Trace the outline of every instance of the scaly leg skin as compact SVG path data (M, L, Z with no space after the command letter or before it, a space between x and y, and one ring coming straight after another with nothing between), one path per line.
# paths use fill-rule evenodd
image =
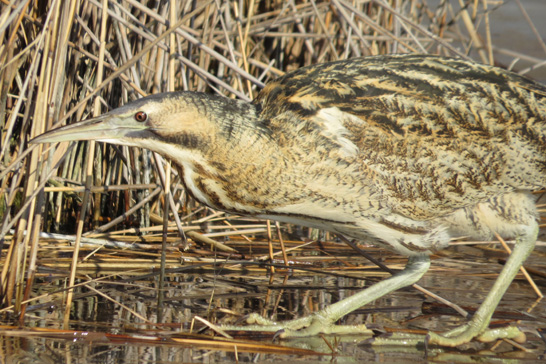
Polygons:
M489 342L504 338L513 339L518 342L525 342L525 334L516 327L509 327L497 329L487 329L491 318L498 304L524 262L533 250L535 245L538 234L538 225L535 223L530 233L524 234L517 237L515 246L510 256L489 293L477 311L473 316L470 322L457 328L442 334L430 333L425 337L417 335L396 335L384 339L378 338L374 340L373 345L392 345L396 342L405 345L414 345L427 341L428 343L442 346L455 347L469 342L475 338L483 342Z
M283 338L290 338L314 336L320 333L329 334L344 334L367 333L371 332L363 325L334 325L336 321L347 314L391 292L413 284L419 280L430 267L430 258L426 255L410 257L404 270L353 295L329 306L309 316L288 321L278 322L272 321L255 314L250 315L246 321L251 325L243 326L221 326L226 330L255 331L279 331L279 336Z
M470 341L476 337L481 340L486 341L491 341L502 338L508 338L515 339L519 341L524 340L524 334L520 331L512 327L504 329L486 330L488 326L493 313L503 296L524 262L533 250L535 245L538 234L538 226L535 222L532 233L518 236L512 253L506 263L489 293L481 305L468 324L463 326L463 330L456 329L441 335L430 333L428 339L431 344L454 347Z

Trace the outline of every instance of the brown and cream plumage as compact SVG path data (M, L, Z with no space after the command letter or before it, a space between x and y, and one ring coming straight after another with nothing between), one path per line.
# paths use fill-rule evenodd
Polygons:
M405 270L312 316L283 323L272 323L254 316L254 320L285 330L285 336L295 336L344 331L333 323L347 313L389 292L417 281L429 267L429 254L446 247L451 238L463 235L479 239L491 239L495 233L517 240L513 253L487 298L468 325L442 336L431 333L429 341L443 345L457 345L479 336L486 339L493 334L486 328L493 311L521 265L533 248L538 233L537 214L531 192L546 187L546 87L511 72L462 60L433 56L402 55L359 58L305 67L269 83L252 103L194 92L165 93L140 99L96 118L48 132L34 142L52 142L72 140L96 140L147 148L170 158L178 167L187 190L201 203L228 212L251 215L319 228L377 244L411 257ZM495 336L520 336L516 329L508 329Z

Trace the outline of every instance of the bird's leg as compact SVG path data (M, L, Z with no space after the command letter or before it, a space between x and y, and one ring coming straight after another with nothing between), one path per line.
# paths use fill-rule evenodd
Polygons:
M538 234L538 225L535 223L530 233L519 235L516 239L516 243L512 253L506 263L489 293L469 323L459 328L441 335L433 333L429 334L428 343L454 347L468 342L474 338L484 341L491 341L502 338L522 339L523 333L514 327L510 327L502 329L487 330L487 328L494 311L524 262L533 250L535 245Z
M489 293L479 308L468 323L450 331L440 334L430 332L426 337L414 335L401 335L383 339L376 339L373 345L384 344L393 345L397 339L405 345L410 344L416 344L427 340L429 344L454 347L469 342L475 338L483 342L488 342L504 338L513 339L522 343L525 339L525 335L515 326L496 329L488 329L489 322L498 304L519 270L523 263L533 250L538 234L538 225L535 223L529 233L519 235L516 239L516 243L510 256Z
M313 336L320 333L329 334L352 334L366 332L366 325L335 325L336 321L347 314L389 293L417 282L430 267L430 258L426 255L420 256L410 257L404 270L355 294L306 317L280 322L275 322L264 318L256 314L250 315L247 321L250 325L241 327L223 326L223 329L230 330L261 331L280 331L279 337L286 338Z

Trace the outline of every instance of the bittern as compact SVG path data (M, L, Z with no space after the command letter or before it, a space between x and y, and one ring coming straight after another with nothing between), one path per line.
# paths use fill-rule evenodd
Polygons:
M358 58L304 67L281 77L268 84L252 103L196 92L163 93L139 99L98 117L48 132L31 141L37 143L79 140L94 140L149 149L171 159L178 169L186 189L197 201L214 209L322 229L378 245L409 257L405 269L378 283L307 317L284 322L270 322L255 315L250 318L290 337L343 332L343 326L334 324L342 316L388 293L417 282L430 267L430 254L447 247L451 238L462 236L483 240L493 239L495 233L516 241L513 251L483 303L467 324L443 334L429 333L427 340L434 344L456 346L476 338L487 340L503 337L522 338L522 334L515 326L496 331L487 329L492 313L520 268L533 249L538 235L538 216L532 192L546 187L546 87L512 72L463 60L424 55L397 55Z

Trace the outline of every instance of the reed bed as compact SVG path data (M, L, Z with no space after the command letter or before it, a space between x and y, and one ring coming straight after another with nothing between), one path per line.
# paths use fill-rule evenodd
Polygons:
M288 0L241 1L195 0L180 1L106 0L40 0L14 1L2 0L0 19L0 119L1 125L0 168L0 243L2 267L0 289L2 314L17 319L24 326L36 324L26 316L29 305L53 303L63 307L65 328L69 327L71 301L79 297L98 296L101 289L114 294L116 304L124 304L124 294L113 285L136 284L129 277L138 277L138 286L127 290L145 290L148 298L167 288L155 274L161 265L166 275L187 270L211 276L220 261L237 260L239 273L263 269L245 265L245 260L274 263L278 270L295 260L303 266L314 267L315 262L344 261L330 270L343 276L354 260L352 251L340 251L340 245L307 245L300 238L330 240L327 233L222 214L193 202L186 194L177 171L159 155L133 148L83 142L54 145L27 145L29 140L47 130L99 114L146 95L173 90L205 91L250 101L267 82L288 71L316 63L361 56L396 53L427 53L475 59L493 65L498 54L511 59L502 65L515 68L524 73L542 69L546 61L492 44L489 15L504 2L479 0L438 1L416 0ZM40 295L49 279L62 283L48 294ZM156 304L174 302L180 294L169 294ZM188 285L178 278L171 278L170 288ZM546 49L544 42L537 33L537 46ZM159 313L157 323L173 317ZM319 252L338 252L339 258ZM396 257L390 263L403 264ZM141 322L153 322L149 316ZM99 283L105 278L109 285Z

